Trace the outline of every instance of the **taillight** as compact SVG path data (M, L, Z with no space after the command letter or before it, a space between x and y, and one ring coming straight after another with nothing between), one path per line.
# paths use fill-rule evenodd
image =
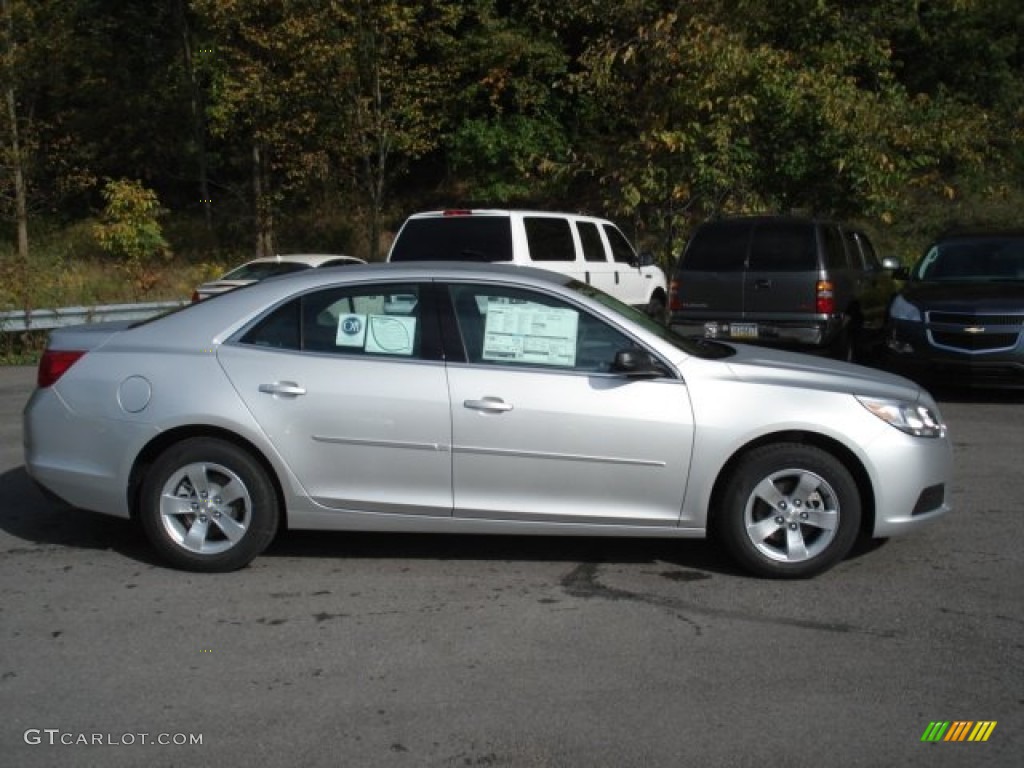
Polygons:
M37 373L37 387L46 388L51 386L59 380L68 369L84 355L85 351L68 351L46 350L41 357Z
M472 215L472 210L468 209L445 209L442 213L442 217L463 216L467 216Z
M816 286L815 311L818 314L833 314L835 309L834 288L832 281L817 281Z
M682 311L682 303L679 294L680 285L678 279L672 279L670 284L669 303L669 307L670 311Z

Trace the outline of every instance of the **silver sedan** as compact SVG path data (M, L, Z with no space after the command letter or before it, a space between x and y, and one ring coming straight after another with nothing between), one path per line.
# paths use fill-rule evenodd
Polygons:
M176 568L224 572L248 565L282 529L717 538L742 569L767 577L808 577L843 560L859 536L887 537L908 532L948 511L952 455L945 425L931 396L906 379L848 364L768 349L682 338L589 286L546 271L515 267L433 263L418 266L368 265L268 279L138 325L100 324L55 331L40 362L38 387L24 410L26 468L37 484L74 507L139 520L154 547Z

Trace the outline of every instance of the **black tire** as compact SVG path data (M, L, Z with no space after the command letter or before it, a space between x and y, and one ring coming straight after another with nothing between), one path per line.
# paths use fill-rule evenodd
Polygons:
M856 334L854 328L848 326L841 331L833 342L830 351L831 358L845 362L856 362L856 356L855 342Z
M276 533L280 516L279 503L271 481L262 465L248 452L231 443L213 438L191 438L171 446L160 455L149 470L141 490L139 517L147 537L164 559L177 568L202 572L227 572L245 567L270 544Z
M824 572L843 559L857 541L861 517L861 501L857 486L849 470L831 454L817 447L796 443L781 443L755 448L742 457L726 480L726 489L714 514L714 532L739 566L755 575L772 578L806 578Z
M665 325L668 323L668 316L666 298L662 293L656 292L650 299L646 309L646 314L660 324Z

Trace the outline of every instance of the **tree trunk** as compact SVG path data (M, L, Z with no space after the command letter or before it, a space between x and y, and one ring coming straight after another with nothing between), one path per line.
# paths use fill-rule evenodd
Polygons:
M28 267L29 259L29 191L25 181L25 160L22 156L22 139L18 133L17 118L17 99L14 93L14 78L12 73L6 85L4 96L7 101L7 118L10 122L10 164L14 179L14 209L17 222L17 256L23 266ZM17 46L14 37L14 19L8 0L1 0L0 10L3 14L5 39L4 51L10 59L14 59L14 53Z
M204 94L199 82L195 66L192 43L192 34L189 25L185 0L179 0L176 7L182 40L185 70L189 83L192 130L196 146L198 169L199 202L202 208L206 227L209 232L213 229L212 216L212 200L210 192L208 174L208 162L206 152L206 140L205 103Z
M256 220L256 257L274 256L273 218L269 189L265 152L258 140L253 142L253 185Z
M10 147L14 181L16 209L18 253L19 259L27 265L29 254L27 188L25 180L17 119L18 119L15 93L13 85L9 85L6 91L6 96L10 126Z

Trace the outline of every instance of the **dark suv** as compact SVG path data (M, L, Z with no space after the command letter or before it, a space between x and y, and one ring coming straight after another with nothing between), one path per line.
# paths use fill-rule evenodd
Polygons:
M947 234L930 245L912 269L899 271L896 276L908 280L891 303L887 344L887 364L906 374L943 383L1024 388L1024 231L988 232Z
M701 225L692 237L676 267L670 289L671 326L681 334L796 348L829 354L842 359L852 359L854 354L873 350L883 339L886 309L894 288L891 271L895 262L880 263L870 240L863 233L826 220L776 216L763 216L715 220Z

